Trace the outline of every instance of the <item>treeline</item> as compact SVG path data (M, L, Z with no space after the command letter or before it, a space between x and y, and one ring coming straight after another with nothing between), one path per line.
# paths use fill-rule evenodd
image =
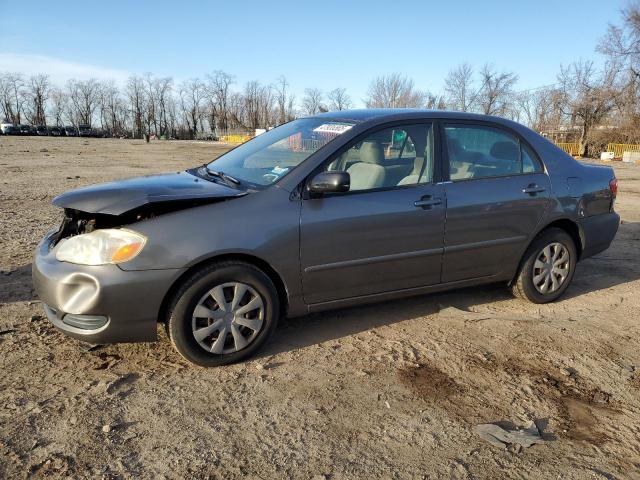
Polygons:
M219 134L231 131L246 131L278 125L297 117L322 112L352 108L355 104L345 88L338 87L326 93L317 88L306 88L301 99L295 97L286 78L282 76L268 84L253 80L238 88L231 73L216 71L200 79L193 79L176 84L172 78L155 76L151 74L130 76L125 85L117 85L114 81L70 80L63 86L53 85L48 75L42 74L26 77L20 73L0 72L0 99L4 121L9 123L39 125L88 125L113 135L129 135L139 137L146 133L181 138L192 138L209 133ZM472 111L511 117L519 116L518 97L513 89L518 77L514 73L497 71L490 65L483 66L475 76L471 65L464 64L452 70L446 80L445 92L440 96L415 88L414 81L398 73L380 76L371 82L364 103L369 108L418 107Z
M85 80L70 80L63 86L53 85L48 75L42 74L26 77L20 73L0 72L0 91L1 113L7 123L39 125L87 125L98 129L110 136L132 136L138 138L147 133L170 138L195 138L204 134L223 134L229 131L250 131L287 122L298 115L293 95L290 94L288 81L282 77L272 84L264 85L257 81L249 82L239 91L232 88L234 84L233 76L225 72L216 71L202 79L193 79L177 84L170 77L158 77L151 74L130 76L123 87L113 81Z
M215 71L203 77L178 83L169 77L160 77L150 74L130 76L125 85L117 85L114 81L70 80L64 86L53 85L46 73L27 77L19 73L0 72L0 115L9 123L39 125L90 125L108 135L140 137L145 134L185 139L220 136L229 133L251 132L255 129L275 126L304 115L353 108L354 101L345 88L338 87L327 92L308 87L301 98L296 98L286 78L282 76L269 83L253 81L238 86L232 74ZM624 11L621 25L610 25L598 48L604 59L601 67L590 61L581 60L560 68L556 82L550 85L524 91L517 89L518 76L513 72L498 69L489 63L477 68L467 63L452 68L444 80L443 92L435 93L418 88L413 80L399 73L383 75L371 80L363 103L371 108L417 107L477 112L510 118L530 126L557 141L578 142L583 155L602 149L607 142L640 142L640 4L635 3Z

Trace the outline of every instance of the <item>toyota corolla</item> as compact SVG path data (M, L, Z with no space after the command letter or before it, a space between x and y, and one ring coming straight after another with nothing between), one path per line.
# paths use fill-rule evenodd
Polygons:
M553 301L567 290L576 270L576 263L610 247L620 220L614 209L618 183L611 168L578 162L540 135L521 125L501 118L450 112L410 110L358 110L328 113L296 120L264 133L207 164L181 172L143 177L86 187L57 196L52 203L65 211L60 227L49 232L37 248L33 265L33 281L49 318L62 332L90 343L155 341L158 323L163 323L176 350L195 365L212 366L238 361L255 353L274 331L279 318L474 285L502 282L517 296L538 304Z

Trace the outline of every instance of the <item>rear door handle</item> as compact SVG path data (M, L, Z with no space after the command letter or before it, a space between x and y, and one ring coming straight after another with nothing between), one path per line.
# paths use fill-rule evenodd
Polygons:
M538 186L537 184L531 184L522 190L523 193L532 195L533 194L540 193L546 191L546 188Z
M417 207L425 209L429 209L434 206L442 204L442 199L440 198L432 198L428 196L414 202L414 206Z

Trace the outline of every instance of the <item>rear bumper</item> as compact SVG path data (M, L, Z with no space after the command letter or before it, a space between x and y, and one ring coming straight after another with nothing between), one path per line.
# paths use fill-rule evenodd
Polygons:
M76 265L56 260L54 251L50 251L51 233L38 246L32 266L32 277L35 290L45 306L45 313L56 327L68 335L90 343L106 343L152 341L156 340L157 322L161 304L169 288L184 270L180 269L162 270L125 271L114 265L92 266Z
M578 221L580 225L583 236L584 245L581 259L590 257L607 249L612 242L617 232L620 222L620 216L614 212L604 214L596 215L589 217L583 218Z

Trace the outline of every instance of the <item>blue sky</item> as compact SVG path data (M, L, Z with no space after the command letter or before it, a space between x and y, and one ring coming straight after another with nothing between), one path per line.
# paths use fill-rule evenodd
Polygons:
M50 73L55 81L61 82L70 76L124 79L128 74L150 72L180 80L200 76L217 69L234 74L239 85L254 78L268 84L284 74L300 98L305 87L318 87L326 91L336 87L346 87L358 106L371 80L377 75L394 72L404 73L413 78L419 88L438 92L449 69L464 61L479 67L487 61L499 68L514 71L519 75L518 90L554 83L560 65L579 58L599 58L594 49L609 23L620 23L620 11L627 1L608 0L524 1L350 1L346 0L209 2L175 1L96 1L22 2L14 0L0 0L0 70Z

